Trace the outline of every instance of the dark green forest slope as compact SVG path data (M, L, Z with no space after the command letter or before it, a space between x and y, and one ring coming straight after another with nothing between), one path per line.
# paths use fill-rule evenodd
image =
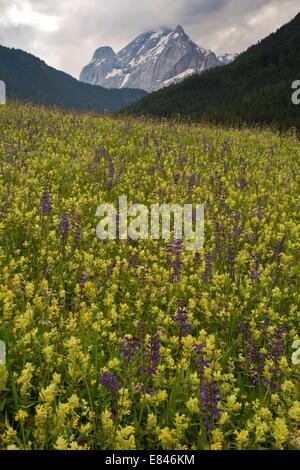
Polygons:
M291 87L293 81L300 80L300 12L293 20L242 54L231 64L205 72L200 75L196 74L180 83L160 90L147 96L125 109L126 114L143 114L161 116L173 116L179 114L183 117L189 117L195 120L205 120L221 123L275 124L281 128L300 127L300 107L293 104L291 98L293 91Z
M8 100L16 100L49 106L55 105L65 109L86 111L93 110L101 112L105 110L112 111L116 111L143 97L147 92L135 89L108 89L98 86L82 83L66 73L57 70L49 66L44 62L36 57L23 51L0 46L0 80L3 80L6 84Z

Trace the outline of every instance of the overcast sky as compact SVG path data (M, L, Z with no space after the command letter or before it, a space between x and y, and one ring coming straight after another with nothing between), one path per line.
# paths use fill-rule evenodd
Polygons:
M83 66L89 62L94 51L98 46L110 45L116 52L141 33L167 26L172 27L181 24L187 33L197 44L218 54L240 52L272 32L293 18L300 10L299 0L27 0L0 0L0 44L25 50L43 59L46 63L71 74L77 78Z

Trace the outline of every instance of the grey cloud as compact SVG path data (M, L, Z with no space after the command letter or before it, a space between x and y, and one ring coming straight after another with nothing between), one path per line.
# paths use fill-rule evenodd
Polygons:
M34 40L36 32L34 28L28 25L21 25L15 26L1 26L0 31L0 44L8 47L12 47L25 50L29 52L33 45Z
M186 15L188 17L191 15L207 14L222 10L229 2L228 0L216 0L204 1L192 0L187 2L183 2L182 11L182 13Z
M239 52L264 37L290 19L299 11L299 0L142 0L13 0L8 1L0 0L0 44L24 49L40 57L48 63L77 77L82 67L89 61L95 49L102 45L110 45L117 51L142 32L164 26L173 27L180 23L195 42L218 53L229 52ZM38 13L57 17L59 28L56 32L43 32L31 24L17 25L2 24L8 10L14 6L21 8L25 5L30 5L33 10Z

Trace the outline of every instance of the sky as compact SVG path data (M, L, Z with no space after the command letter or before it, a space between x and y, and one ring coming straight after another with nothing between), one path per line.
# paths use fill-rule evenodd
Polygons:
M241 52L265 37L293 18L300 10L299 0L8 0L0 0L0 44L9 47L19 48L37 56L53 67L66 72L78 78L81 70L90 60L96 48L103 46L110 46L117 52L141 33L167 27L173 28L180 24L193 41L202 47L209 49L218 54Z

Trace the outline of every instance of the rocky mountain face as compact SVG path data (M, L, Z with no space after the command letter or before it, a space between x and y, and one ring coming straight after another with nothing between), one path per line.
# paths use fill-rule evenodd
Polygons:
M80 76L80 80L89 84L100 85L107 88L138 88L150 92L155 91L172 83L176 83L191 75L223 64L213 52L200 47L190 39L181 26L177 26L174 30L170 29L165 29L161 31L152 31L140 35L116 54L111 47L101 47L96 50L90 63L83 68Z
M229 53L222 55L218 56L218 59L221 64L222 65L226 65L230 63L235 60L238 56L239 55L238 53L234 54L227 54Z

